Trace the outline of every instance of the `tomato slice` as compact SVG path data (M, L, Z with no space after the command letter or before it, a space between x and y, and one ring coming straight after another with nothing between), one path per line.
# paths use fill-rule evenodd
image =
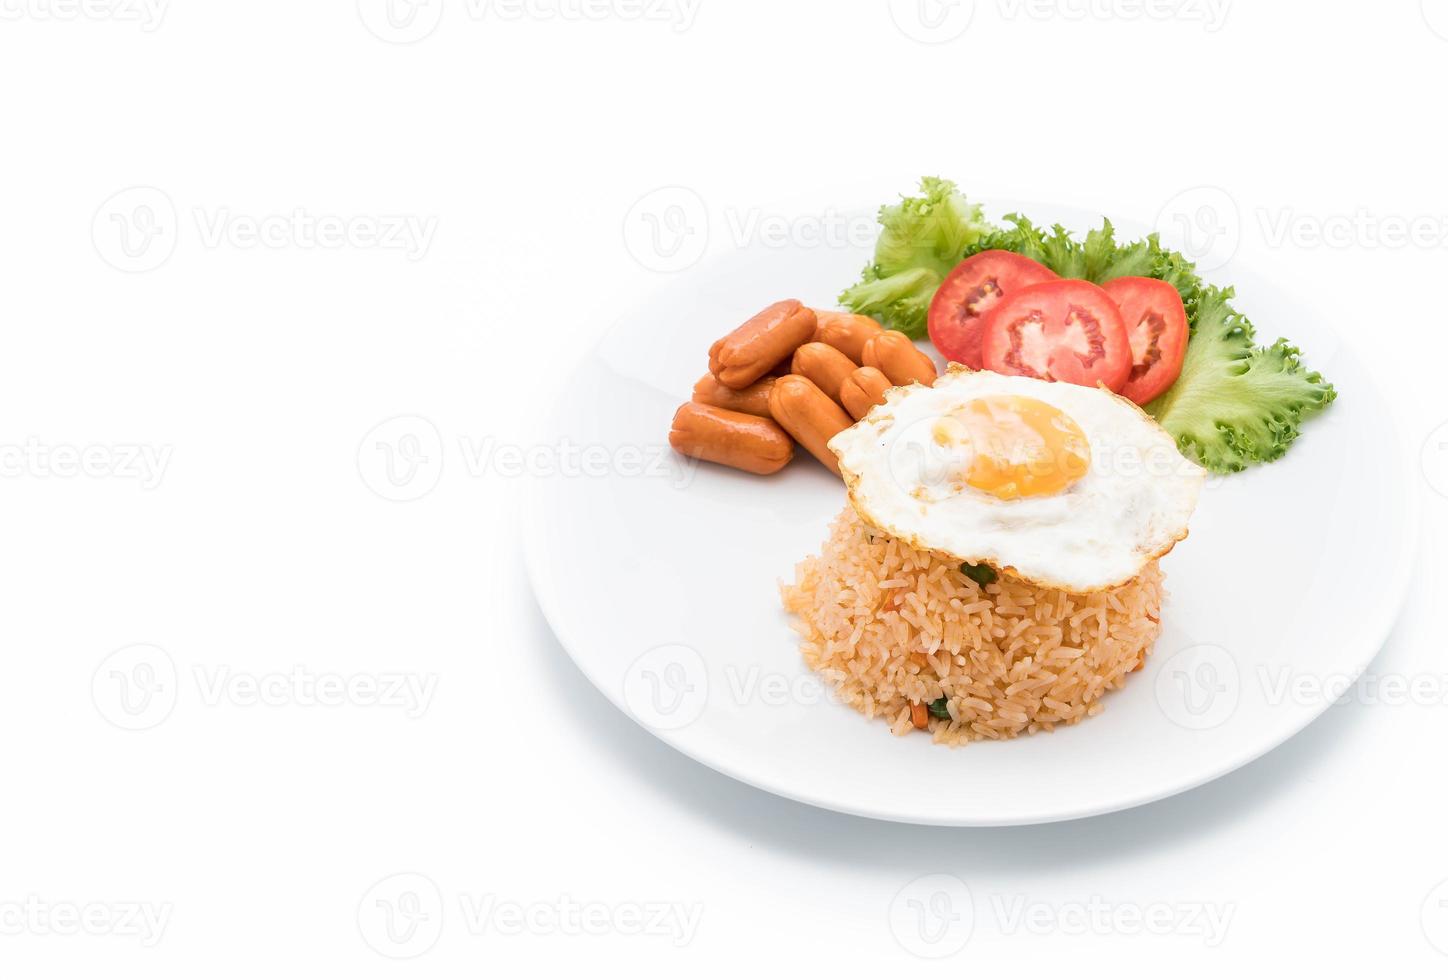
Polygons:
M988 250L976 254L962 261L946 278L933 297L928 313L927 325L930 338L942 356L977 370L983 366L982 339L985 315L1003 296L1021 287L1058 278L1049 268L1024 256L1004 250Z
M1102 384L1117 392L1126 382L1132 366L1129 340L1119 307L1101 287L1084 280L1057 280L1030 285L1007 294L991 311L985 322L983 350L985 368L1000 373L1092 386Z
M1119 393L1140 405L1144 405L1165 391L1179 377L1186 350L1189 334L1187 315L1179 293L1173 286L1162 280L1144 277L1122 277L1106 283L1103 288L1120 307L1127 330L1133 365L1127 381Z

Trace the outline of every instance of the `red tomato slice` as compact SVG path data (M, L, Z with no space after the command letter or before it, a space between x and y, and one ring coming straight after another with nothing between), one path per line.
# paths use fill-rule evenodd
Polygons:
M1005 295L1016 289L1036 283L1058 279L1057 275L1045 266L1024 256L1002 250L988 250L969 257L956 266L935 293L928 311L927 325L930 338L942 356L977 370L982 367L982 337L985 315Z
M1168 283L1158 279L1142 277L1122 277L1104 284L1103 289L1118 303L1126 326L1132 358L1132 366L1127 382L1119 393L1140 405L1144 405L1165 391L1179 376L1186 350L1189 334L1187 314L1178 291Z
M1101 287L1084 280L1058 280L1030 285L1010 293L993 308L985 322L983 349L985 367L998 373L1039 378L1095 387L1100 383L1117 392L1126 382L1132 366L1128 335L1118 305Z

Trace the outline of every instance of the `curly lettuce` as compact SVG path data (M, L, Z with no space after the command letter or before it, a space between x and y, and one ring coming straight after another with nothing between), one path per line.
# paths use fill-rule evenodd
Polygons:
M1326 407L1337 396L1333 386L1303 365L1299 350L1282 339L1268 347L1256 346L1253 324L1231 306L1234 291L1205 285L1190 261L1177 252L1162 247L1156 235L1119 245L1109 219L1077 241L1060 224L1041 230L1020 214L1010 214L1003 219L1009 226L992 231L967 248L965 256L989 249L1004 249L1026 255L1065 277L1102 283L1121 276L1146 276L1170 282L1182 296L1192 334L1178 381L1145 408L1175 438L1182 453L1217 473L1234 472L1281 457L1299 434L1302 421Z
M898 204L881 207L878 218L881 228L872 263L864 269L860 282L840 293L839 302L853 311L874 317L886 326L916 339L925 336L928 305L946 275L957 265L967 250L992 228L983 219L981 207L969 203L952 182L936 178L922 178L919 197L903 197Z
M1203 287L1192 296L1187 308L1193 330L1178 381L1145 407L1177 440L1181 452L1215 472L1233 472L1281 457L1299 435L1302 421L1326 407L1337 397L1333 386L1303 366L1299 350L1280 338L1270 346L1255 346L1253 324L1230 306L1233 290Z
M923 333L930 300L942 279L962 258L991 249L1011 250L1040 262L1061 276L1102 283L1121 276L1148 276L1170 282L1181 295L1189 318L1190 338L1180 376L1168 390L1144 408L1176 439L1181 452L1214 472L1227 473L1280 458L1300 434L1302 422L1328 406L1337 396L1333 386L1303 364L1300 351L1282 338L1268 346L1257 346L1253 324L1232 306L1233 290L1204 284L1190 259L1161 245L1157 235L1119 244L1110 220L1078 239L1059 224L1041 228L1020 214L1007 214L1000 227L984 223L979 206L968 205L951 182L928 178L921 181L922 198L907 198L899 205L881 209L882 231L875 258L861 282L842 293L840 302L917 338Z
M963 258L981 251L997 249L1019 253L1045 265L1063 278L1084 279L1099 283L1123 276L1155 276L1157 265L1163 253L1154 236L1132 243L1118 246L1111 221L1103 219L1102 228L1088 231L1083 240L1077 241L1059 223L1048 229L1038 228L1022 215L1011 213L1003 218L1011 227L994 229L964 251Z

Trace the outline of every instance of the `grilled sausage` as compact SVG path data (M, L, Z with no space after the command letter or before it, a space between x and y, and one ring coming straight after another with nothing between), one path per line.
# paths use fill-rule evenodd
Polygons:
M892 385L902 385L918 382L927 386L933 385L937 377L937 372L932 360L902 333L895 331L884 331L867 341L862 352L862 364L876 368L888 378Z
M797 300L785 300L769 306L710 347L710 371L723 385L740 390L755 382L813 336L816 325L815 313Z
M723 385L711 374L704 374L694 387L692 398L694 402L768 419L772 418L769 408L769 393L776 379L765 378L743 389L736 390Z
M789 437L778 425L768 419L690 401L681 406L674 417L669 439L672 446L678 453L761 475L771 474L784 467L792 458L793 446Z
M884 374L875 368L866 366L856 369L842 384L840 401L855 420L862 419L874 405L884 404L886 391L892 386Z
M840 407L809 379L798 375L789 375L777 380L770 394L770 411L777 422L813 455L838 475L840 471L837 459L827 446L828 440L853 423Z
M844 312L816 310L817 326L812 341L829 344L858 364L861 360L864 344L883 329L877 321L864 315Z
M831 344L812 342L803 345L794 352L791 374L807 377L835 401L839 403L841 386L858 365Z

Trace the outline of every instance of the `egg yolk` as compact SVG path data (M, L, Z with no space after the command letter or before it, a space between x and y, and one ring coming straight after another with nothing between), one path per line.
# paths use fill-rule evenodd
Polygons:
M1085 475L1090 465L1090 446L1084 434L1074 420L1054 406L1034 398L1012 395L993 395L972 399L936 421L931 432L936 445L947 448L966 447L969 452L961 478L964 484L1002 499L1047 495L1061 492Z

